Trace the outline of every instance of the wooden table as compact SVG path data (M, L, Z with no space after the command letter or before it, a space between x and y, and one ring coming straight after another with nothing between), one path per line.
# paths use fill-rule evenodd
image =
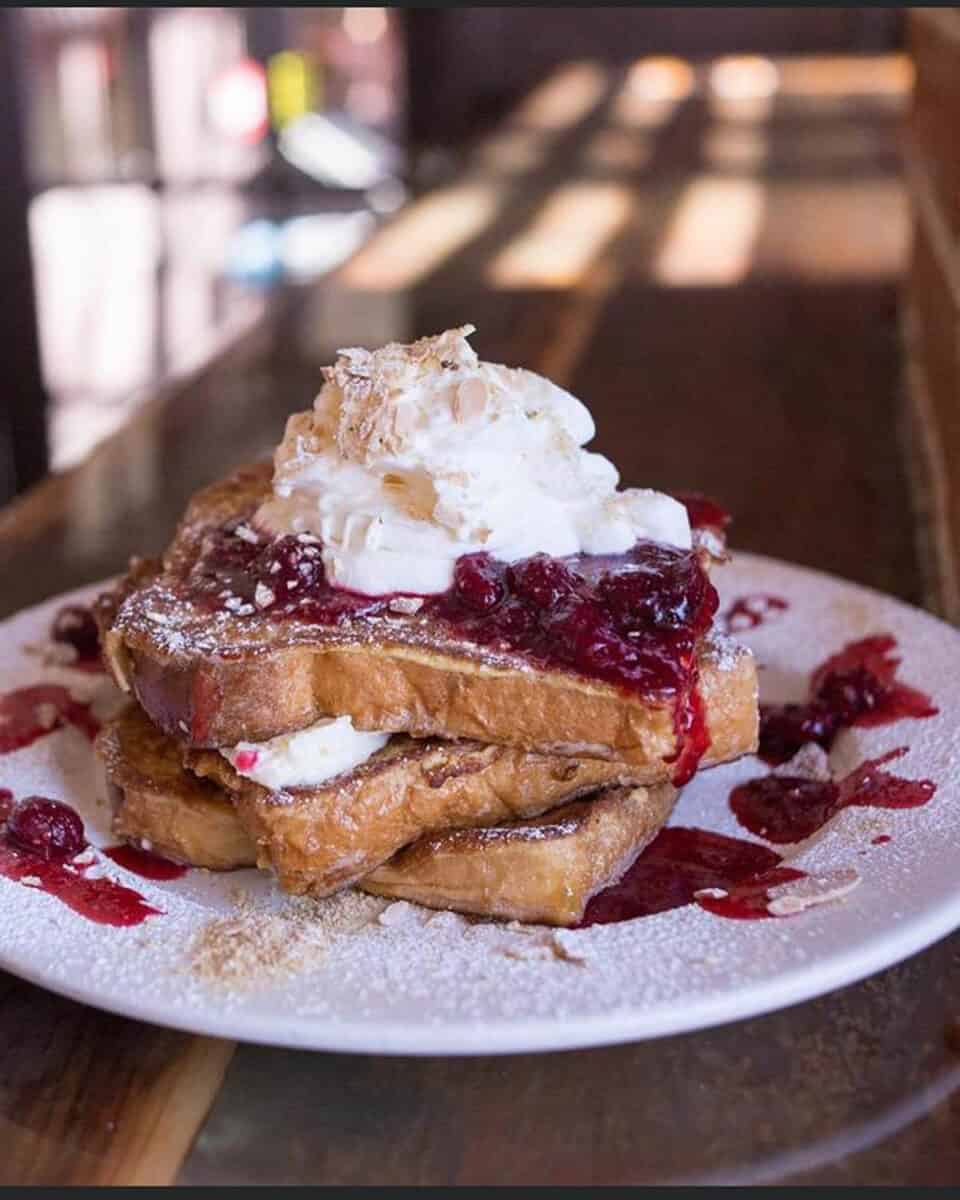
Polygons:
M597 449L616 459L626 484L700 488L726 501L736 514L735 545L826 569L919 603L925 599L900 421L896 278L904 237L890 103L860 99L805 110L784 100L763 123L760 155L694 97L650 128L624 122L615 77L605 77L576 121L557 130L526 113L443 187L401 218L401 240L380 241L336 278L279 300L269 320L197 376L161 394L89 462L0 514L0 614L120 569L130 553L160 550L190 492L239 461L267 452L279 437L286 413L308 403L336 345L414 335L471 320L482 356L544 370L588 400L598 421ZM414 1060L287 1052L195 1038L95 1012L6 976L0 977L0 1181L10 1183L611 1183L670 1182L949 1183L960 1173L960 1061L946 1033L960 1014L960 941L955 937L872 979L793 1009L703 1033L610 1049L491 1059ZM740 279L680 280L664 265L665 243L704 179L746 183L765 211ZM470 234L418 279L403 249L434 254L450 234L450 189L460 189L454 210L493 195L493 213L474 204ZM610 237L578 265L570 245L607 219ZM714 152L727 135L734 165Z

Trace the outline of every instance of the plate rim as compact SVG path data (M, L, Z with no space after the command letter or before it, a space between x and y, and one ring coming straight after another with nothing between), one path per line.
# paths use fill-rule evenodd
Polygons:
M213 1012L199 1004L179 1011L145 999L137 1001L44 975L43 971L0 950L0 969L53 993L109 1013L182 1032L255 1044L328 1052L417 1057L486 1056L564 1051L627 1043L685 1034L766 1015L845 988L926 950L960 926L960 889L950 898L892 926L887 933L873 936L853 950L836 951L814 962L798 965L772 977L679 1005L660 1004L650 1008L636 1006L587 1016L542 1018L450 1020L435 1024L402 1020L345 1021L339 1018L288 1015L281 1021L256 1013L220 1009ZM960 639L960 631L940 617L879 590L822 570L757 553L734 551L737 562L791 570L895 605L939 628L944 636ZM71 588L6 616L0 626L49 606L111 585L116 576Z

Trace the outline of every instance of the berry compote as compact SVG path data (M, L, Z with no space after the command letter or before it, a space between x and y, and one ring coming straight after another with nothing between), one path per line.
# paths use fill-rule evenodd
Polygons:
M452 587L440 595L418 597L413 608L397 595L369 597L334 587L326 579L319 540L304 534L270 539L240 522L209 533L204 552L189 579L195 600L243 619L259 614L330 625L374 615L401 621L408 610L455 635L493 652L517 654L538 668L565 670L604 681L653 701L673 704L679 751L673 759L675 782L687 782L709 742L697 685L697 643L711 625L719 602L696 550L685 550L643 540L621 555L584 555L556 558L538 554L510 565L484 553L467 554L456 562Z
M770 764L786 763L805 743L814 742L828 750L841 729L855 726L879 726L907 717L919 719L936 715L938 710L927 695L900 682L895 676L901 660L892 653L898 644L890 634L880 634L850 643L816 669L811 676L808 702L761 707L759 755Z
M720 627L728 633L737 633L753 629L779 618L789 609L789 603L781 597L767 594L755 593L736 598L723 613L719 619Z
M160 912L134 891L100 875L88 876L87 871L97 862L88 847L82 819L72 807L60 801L43 796L31 796L13 805L11 794L3 788L6 799L0 819L0 876L50 895L83 917L96 923L122 927L137 925Z
M731 522L731 514L713 499L699 493L687 492L689 493L674 493L674 498L686 507L691 528L695 530L704 529L725 530Z
M68 665L81 670L94 671L102 670L100 651L99 633L92 613L89 608L78 605L68 605L58 611L53 621L50 633L51 640L60 645L71 647L74 656Z
M840 810L847 807L913 808L926 804L936 792L936 784L929 780L907 780L882 770L881 766L906 754L906 747L901 747L875 759L865 761L839 781L811 779L799 776L773 775L751 780L735 788L731 794L730 805L739 822L749 831L775 844L795 843L810 837L820 829Z
M781 856L765 846L697 828L674 826L663 829L618 882L594 897L588 904L580 927L619 922L646 916L695 903L719 916L743 919L772 917L767 907L770 888L805 876L803 871L782 865Z
M118 865L146 879L156 881L170 881L184 876L189 868L140 847L125 843L105 848L103 853Z
M92 712L89 704L76 700L65 687L49 684L37 684L0 694L0 754L10 753L28 746L39 739L66 725L72 725L93 741L99 729L99 723Z

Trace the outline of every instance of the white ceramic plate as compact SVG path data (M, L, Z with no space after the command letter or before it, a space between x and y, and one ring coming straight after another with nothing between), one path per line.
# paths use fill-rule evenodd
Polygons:
M771 593L789 601L788 612L742 636L758 655L763 700L801 699L809 670L848 641L881 631L895 634L903 657L899 678L933 695L939 717L842 733L830 757L839 771L902 744L911 747L896 773L936 780L939 792L927 806L911 810L846 809L809 842L785 851L789 860L811 871L854 865L863 881L847 898L788 918L760 921L725 920L694 906L638 920L554 935L544 930L465 923L460 918L350 893L319 905L318 919L304 920L302 901L290 904L263 875L250 871L221 875L196 870L173 882L151 884L104 860L102 871L137 890L163 914L127 930L93 924L35 888L0 878L0 967L42 986L112 1012L200 1033L289 1046L375 1053L480 1054L534 1051L616 1043L701 1028L783 1007L850 983L916 952L960 925L956 856L960 838L957 714L960 710L960 634L920 611L841 580L745 553L717 574L724 606L744 594ZM40 793L66 800L80 811L94 846L110 843L104 784L86 739L68 728L0 759L0 783L19 796ZM28 610L0 625L0 673L5 689L43 680L68 683L80 697L109 685L80 673L46 665L26 647L44 642L54 612L67 600L85 601L98 589L87 589ZM672 821L742 836L726 804L732 785L767 770L752 758L704 773L685 789ZM205 930L211 945L236 947L223 979L196 950ZM888 844L874 845L877 832L891 835Z

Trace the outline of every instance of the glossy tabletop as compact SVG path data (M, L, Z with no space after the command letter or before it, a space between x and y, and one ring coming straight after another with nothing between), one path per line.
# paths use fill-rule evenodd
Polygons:
M335 277L276 297L262 323L191 378L164 389L86 463L0 512L0 615L123 568L129 554L160 551L190 493L240 461L270 453L288 412L307 405L336 346L407 338L472 321L482 357L541 369L588 401L599 427L595 448L616 460L625 484L708 491L735 512L734 545L825 569L920 604L928 600L916 547L928 532L911 491L908 446L903 434L896 298L908 224L896 153L897 89L797 87L750 111L723 111L700 94L653 101L621 76L583 68L566 78L561 102L543 90L436 187L405 210ZM287 1052L190 1037L95 1012L0 975L1 1182L230 1183L952 1183L960 1171L960 1029L960 943L955 936L877 977L792 1009L710 1031L608 1049L492 1059L395 1059Z

